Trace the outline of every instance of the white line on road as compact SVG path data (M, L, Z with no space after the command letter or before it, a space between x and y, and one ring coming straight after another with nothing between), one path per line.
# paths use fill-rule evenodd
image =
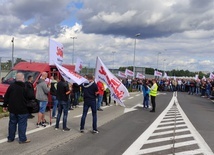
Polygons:
M123 153L123 155L127 155L134 154L140 150L140 149L147 140L157 127L167 112L172 106L174 103L175 97L173 96L169 104L166 108L158 117L146 130L145 132L141 134L135 142Z
M183 118L185 121L193 136L197 141L200 148L201 149L202 149L204 154L208 154L210 155L214 153L212 151L203 138L198 132L192 124L182 109L178 103L177 97L175 100L176 101L174 102L178 104L176 104L178 109L183 117Z
M165 150L168 149L171 149L173 146L173 144L168 144L170 145L164 145L156 147L145 149L141 149L143 150L138 151L138 154L142 154L140 155L154 152ZM185 146L190 145L197 144L197 141L193 140L191 141L183 142L175 143L175 146L174 147L176 148Z
M131 99L135 97L130 97L127 99Z
M176 140L184 138L189 138L193 136L189 135L177 135L179 136L175 136L175 138L171 137L162 138L154 139L150 139L144 144L150 144L154 143L167 141L172 140Z
M171 134L175 132L173 131L175 130L171 130L172 131L166 131L153 133L151 136L158 136L167 134ZM189 131L189 129L176 129L175 131L177 131L175 133L179 133L187 131Z
M173 96L170 102L166 108L151 125L147 128L145 132L140 135L123 154L123 155L138 154L145 154L153 152L161 151L162 150L174 148L191 145L196 144L198 144L200 150L202 150L203 154L211 155L212 154L213 155L213 153L209 146L207 144L202 137L197 131L187 117L181 108L178 102L176 94L175 93L174 91ZM148 139L152 136L152 133L156 130L161 129L157 127L163 119L164 118L166 118L166 116L165 116L170 109L172 109L172 108L175 103L175 106L173 107L177 107L178 110L185 121L184 123L185 123L189 130L187 131L190 131L190 134L186 134L190 137L192 137L195 139L187 142L175 143L174 147L173 144L169 145L160 146L156 147L151 147L147 149L141 150L142 146L147 143ZM176 121L176 123L180 122L184 122L182 121ZM181 130L185 131L187 129ZM176 138L176 136L172 138ZM159 139L158 137L156 140ZM177 124L176 127L178 126Z
M165 129L174 128L175 127L174 123L173 125L169 126L166 126L158 127L157 130ZM188 125L184 124L180 124L175 126L177 127L186 127Z

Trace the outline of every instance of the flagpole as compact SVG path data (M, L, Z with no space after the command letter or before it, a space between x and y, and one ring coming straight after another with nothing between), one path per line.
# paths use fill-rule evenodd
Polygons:
M95 72L94 76L95 75L96 78L97 72L96 73L97 70L98 58L100 57L97 57L96 60Z

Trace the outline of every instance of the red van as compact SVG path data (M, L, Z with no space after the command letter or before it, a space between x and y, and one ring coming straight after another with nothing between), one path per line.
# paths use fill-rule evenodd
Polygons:
M34 80L33 83L33 84L35 88L36 84L42 73L43 72L47 72L48 74L48 78L52 76L53 76L57 75L59 78L60 80L60 74L57 69L56 66L51 66L47 63L29 62L21 62L16 65L15 66L4 78L4 79L0 85L0 105L3 105L4 95L5 94L7 89L9 85L15 81L15 76L17 72L21 72L23 73L25 77L25 81L27 81L27 77L30 75L32 75ZM72 71L74 71L75 67L74 65L64 65L62 66ZM50 99L50 97L48 98ZM52 101L48 101L50 102Z

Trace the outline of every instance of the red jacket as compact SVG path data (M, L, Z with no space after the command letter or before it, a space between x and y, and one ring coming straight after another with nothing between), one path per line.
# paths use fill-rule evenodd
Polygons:
M98 81L97 84L98 89L98 93L99 95L103 95L104 93L104 84L100 81Z

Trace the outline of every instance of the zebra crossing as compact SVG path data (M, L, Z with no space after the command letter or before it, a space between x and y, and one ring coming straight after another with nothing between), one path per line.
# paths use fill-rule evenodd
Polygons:
M177 93L175 92L168 106L167 107L150 127L122 154L125 155L135 154L138 155L213 155L214 153L212 151L191 123L181 108L178 102L177 97Z

